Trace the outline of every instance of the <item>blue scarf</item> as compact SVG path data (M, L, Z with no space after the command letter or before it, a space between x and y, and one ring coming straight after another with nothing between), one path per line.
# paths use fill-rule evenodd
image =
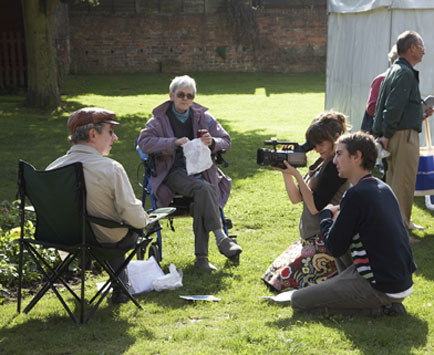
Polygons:
M173 112L175 116L180 122L185 123L186 121L189 117L190 108L189 108L183 113L178 113L175 109L175 107L172 103L172 112Z

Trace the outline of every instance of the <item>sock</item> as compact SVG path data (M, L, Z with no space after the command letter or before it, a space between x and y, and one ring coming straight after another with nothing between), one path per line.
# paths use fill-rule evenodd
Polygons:
M215 234L217 246L219 246L222 241L227 238L228 238L223 229L219 229L212 232Z

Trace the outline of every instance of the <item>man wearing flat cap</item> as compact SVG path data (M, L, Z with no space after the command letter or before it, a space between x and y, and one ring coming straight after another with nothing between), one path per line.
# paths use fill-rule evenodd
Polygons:
M120 123L115 120L115 113L99 108L82 108L72 113L67 122L67 127L71 134L69 138L72 146L65 155L52 162L46 169L49 170L77 162L82 162L87 194L86 199L87 209L90 215L127 224L138 229L144 228L148 221L148 217L142 206L141 201L136 198L127 175L122 165L116 161L105 156L109 154L112 144L119 139L114 132L114 128ZM102 246L119 247L127 247L134 245L137 239L137 234L125 228L108 228L97 225L91 224L97 240ZM120 288L114 288L112 299L113 303L123 303L128 301L128 297L124 294ZM117 269L124 261L124 257L108 260L113 269ZM120 276L121 280L127 285L129 276L124 272Z

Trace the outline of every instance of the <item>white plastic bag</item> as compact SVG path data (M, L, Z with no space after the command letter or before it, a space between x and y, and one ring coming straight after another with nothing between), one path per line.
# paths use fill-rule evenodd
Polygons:
M382 175L384 175L384 168L383 159L387 158L390 154L390 152L389 152L383 148L383 145L378 141L376 141L377 152L378 152L377 158L375 166L376 170Z
M182 145L184 155L186 159L186 167L188 175L192 175L200 173L210 168L213 163L211 157L211 151L207 146L203 144L201 140L196 138Z
M425 195L425 203L427 208L431 210L434 210L434 195Z
M139 294L139 293L152 291L154 289L153 285L153 281L165 275L164 273L153 256L152 256L147 260L134 260L129 263L127 267L127 271L130 282L133 290L132 294Z
M182 275L182 270L177 270L175 266L176 265L170 264L169 269L169 273L153 281L153 286L155 290L159 292L165 290L173 290L175 289L183 286L182 281L183 273Z

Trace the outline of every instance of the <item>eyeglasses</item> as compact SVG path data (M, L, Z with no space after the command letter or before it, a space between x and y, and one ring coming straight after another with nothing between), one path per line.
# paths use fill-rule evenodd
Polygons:
M115 133L112 127L110 126L108 130L103 130L109 134L110 137L111 135L111 137L115 135Z
M180 99L188 98L186 99L190 100L193 100L195 96L194 94L188 93L187 94L182 91L178 91L176 94L176 97Z

